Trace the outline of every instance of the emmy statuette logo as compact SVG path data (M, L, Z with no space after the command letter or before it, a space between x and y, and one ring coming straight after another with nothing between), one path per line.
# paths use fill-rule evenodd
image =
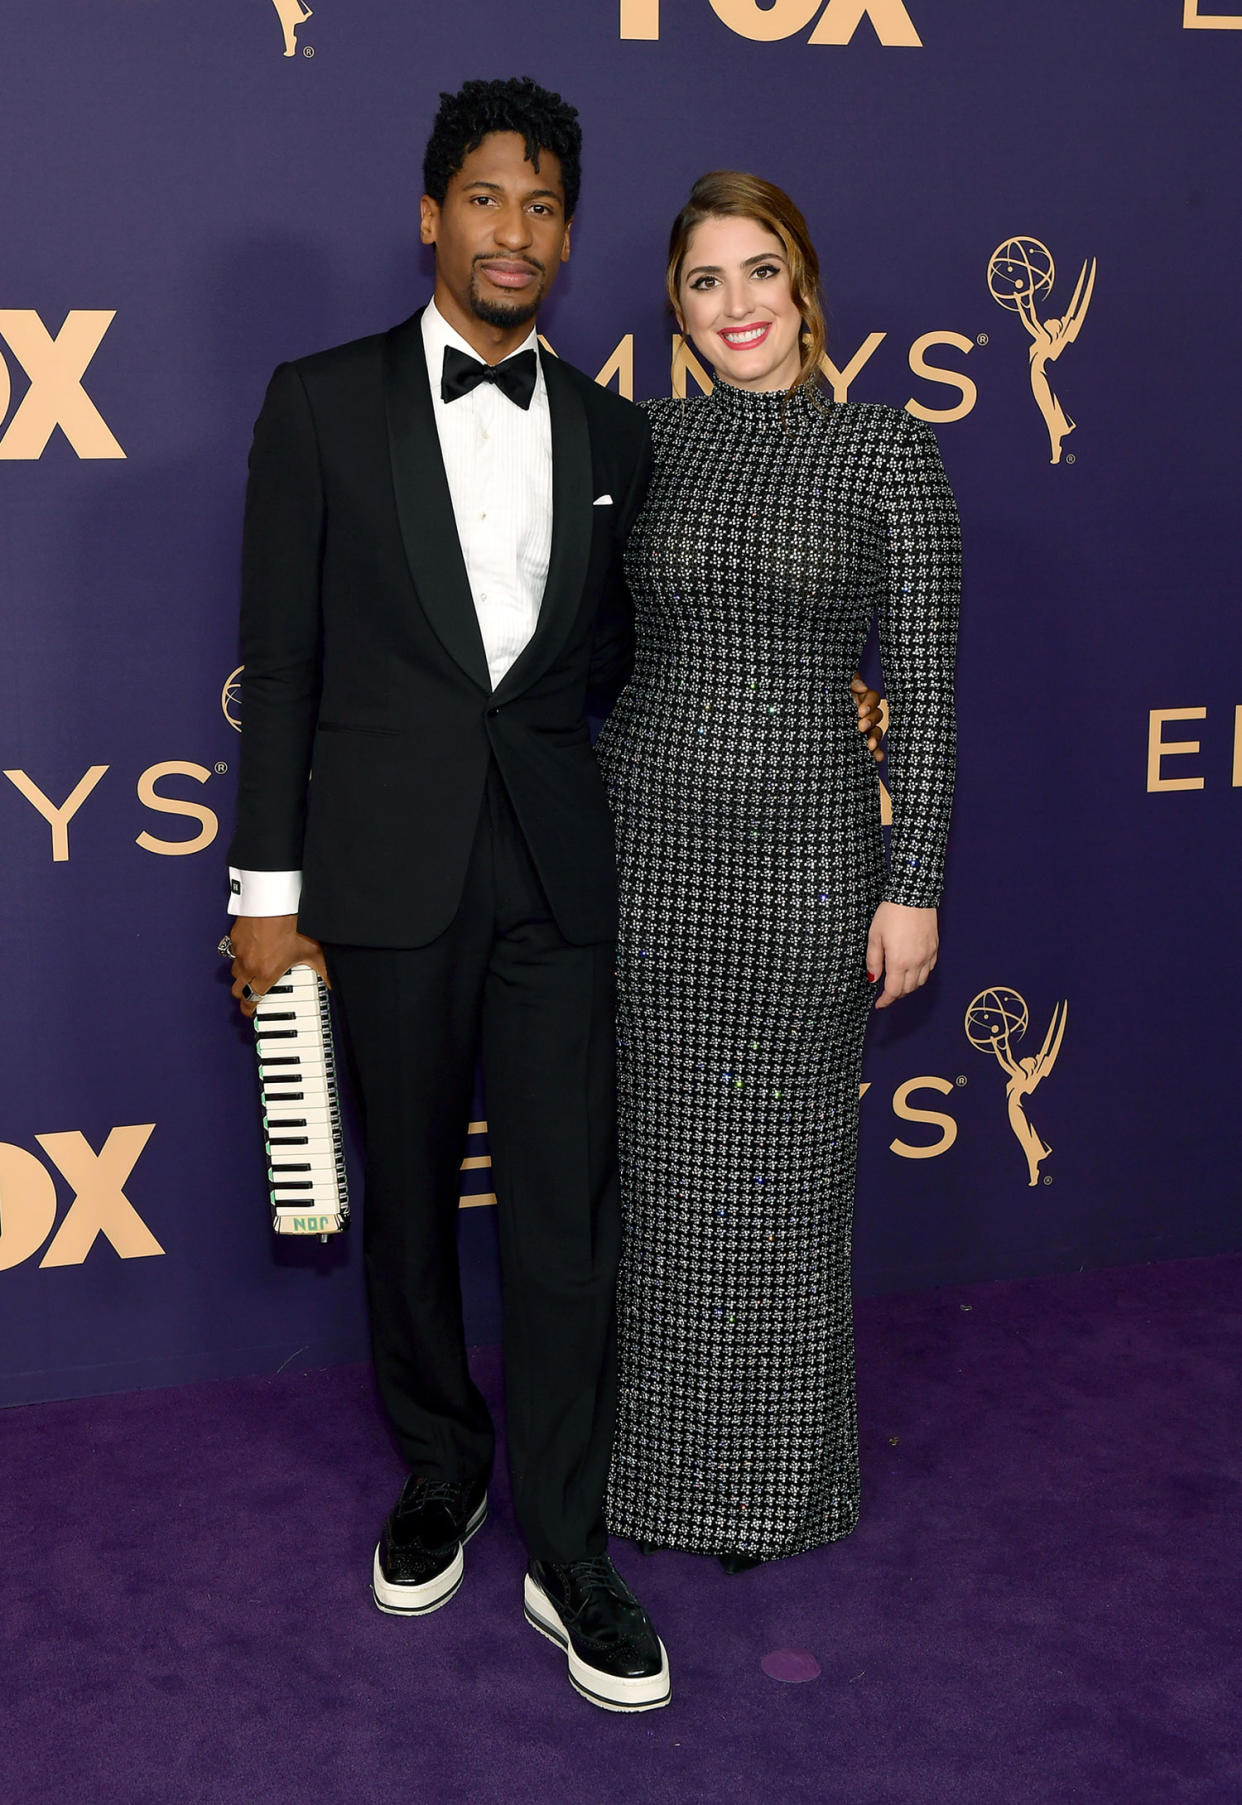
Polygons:
M245 666L239 666L227 678L221 692L221 708L227 722L238 733L242 731L241 714L241 678Z
M0 460L38 460L58 426L80 459L123 459L127 456L83 386L83 379L115 315L114 310L71 310L53 337L36 311L29 309L0 309L0 337L29 380L29 387L20 400L0 438ZM8 361L0 352L0 429L7 418L14 390Z
M101 1234L122 1260L161 1256L165 1251L123 1191L153 1131L154 1124L114 1127L97 1154L79 1130L35 1136L44 1154L73 1190L73 1199L57 1228L58 1199L55 1183L45 1164L23 1146L0 1142L0 1271L9 1270L32 1258L52 1237L38 1264L43 1267L82 1265Z
M1091 300L1096 276L1096 259L1084 263L1066 315L1040 320L1037 307L1050 294L1055 280L1055 266L1050 251L1038 239L1017 236L1001 244L990 259L987 276L989 290L996 302L1008 311L1017 313L1032 341L1029 355L1031 389L1049 433L1052 465L1061 463L1063 439L1075 429L1076 422L1068 416L1053 390L1046 367L1058 359L1067 345L1077 340Z
M1013 1044L1022 1040L1029 1026L1029 1011L1025 999L1016 991L1003 987L992 987L978 993L966 1010L964 1025L967 1038L977 1051L992 1053L1008 1080L1006 1088L1008 1120L1027 1161L1029 1187L1039 1183L1039 1166L1053 1151L1037 1132L1026 1115L1026 1099L1052 1071L1061 1048L1067 1019L1067 1002L1057 1004L1039 1053L1018 1058L1013 1051Z
M757 0L707 0L716 17L736 35L754 42L776 42L799 35L820 15L807 43L818 46L848 46L864 21L869 21L881 45L888 47L922 47L922 43L905 0L774 0L766 5ZM658 41L661 34L660 0L620 0L620 39Z
M283 55L287 58L295 57L298 49L297 34L301 26L313 16L312 8L301 0L272 0L280 24L283 40ZM302 54L312 54L309 47L305 47Z

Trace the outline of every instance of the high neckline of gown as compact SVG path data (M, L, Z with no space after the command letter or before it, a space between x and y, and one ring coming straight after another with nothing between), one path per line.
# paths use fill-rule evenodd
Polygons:
M771 424L808 423L821 414L822 409L806 389L800 388L791 396L786 389L763 391L744 389L717 381L707 399L723 415L743 423L757 426Z

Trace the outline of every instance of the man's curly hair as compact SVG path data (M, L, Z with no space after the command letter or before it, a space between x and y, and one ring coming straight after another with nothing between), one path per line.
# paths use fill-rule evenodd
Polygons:
M441 93L441 102L425 152L423 172L424 192L438 203L443 203L451 177L460 171L466 157L491 133L513 132L524 138L527 159L538 169L540 151L552 152L560 161L567 219L575 214L580 189L581 133L577 111L556 94L525 77L486 81L466 81L456 94Z

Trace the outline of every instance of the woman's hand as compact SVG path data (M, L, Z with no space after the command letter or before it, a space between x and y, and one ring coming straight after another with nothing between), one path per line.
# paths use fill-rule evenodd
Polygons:
M924 985L936 964L938 948L937 909L905 906L886 901L880 904L872 921L867 943L866 966L869 979L876 983L883 973L884 988L875 1005L882 1008Z

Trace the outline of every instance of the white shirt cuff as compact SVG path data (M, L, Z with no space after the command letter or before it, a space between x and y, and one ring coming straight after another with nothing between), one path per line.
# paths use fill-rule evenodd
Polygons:
M301 871L251 871L229 868L230 887L229 914L253 917L270 917L297 913L302 885Z

